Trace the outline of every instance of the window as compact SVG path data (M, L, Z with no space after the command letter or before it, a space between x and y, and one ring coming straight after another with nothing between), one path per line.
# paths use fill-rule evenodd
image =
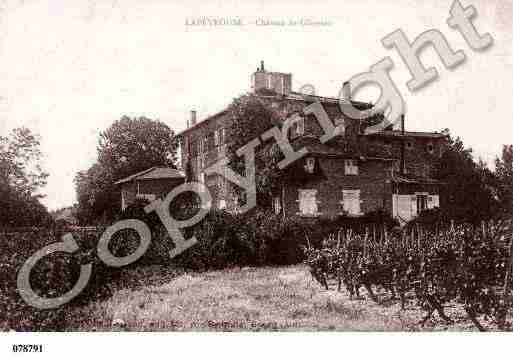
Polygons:
M189 156L191 151L190 150L190 142L188 137L184 137L183 139L182 146L183 144L183 149L185 156Z
M267 79L267 87L268 89L272 89L272 75L270 74L268 74Z
M435 153L434 152L434 145L432 143L428 143L427 146L427 152L431 154Z
M290 118L286 120L289 121L289 126L290 138L293 139L304 135L304 118L296 114Z
M358 215L362 214L360 208L360 190L343 190L342 192L343 198L343 202L342 200L343 208L344 212L350 215Z
M214 132L214 146L216 146L216 147L220 145L220 128L218 131L217 128Z
M345 160L345 175L358 175L358 165L357 160L349 159L347 160Z
M309 157L306 159L305 166L305 171L308 173L314 173L315 165L315 158L313 157Z
M301 215L314 216L319 215L318 208L318 203L316 199L317 190L307 189L301 189L297 192L299 192L299 210Z
M401 171L401 165L400 161L394 161L392 167L392 174L398 173L399 175Z
M392 194L393 212L393 217L399 220L402 225L413 219L417 215L416 202L416 196L406 195Z
M224 199L220 199L219 202L219 209L225 209L226 207L226 201Z
M209 137L210 139L212 135L210 134L204 137L203 141L204 142L203 149L206 154L209 150Z
M303 136L304 134L305 126L304 122L304 118L302 117L301 117L296 120L297 126L297 132L298 136Z
M198 150L196 141L191 141L189 147L190 145L190 155L194 157L195 156L197 155L197 150Z
M410 150L413 149L413 145L412 142L408 141L407 143L406 141L406 148Z
M143 193L145 192L143 188L143 190L141 190L140 182L137 182L137 192L136 197L138 198L145 199L151 202L155 200L156 199L156 195L155 194L147 193Z
M439 207L439 196L437 195L429 195L428 198L428 209L431 209Z
M278 196L277 196L273 198L273 207L275 214L280 214L282 209L281 202L281 198Z
M137 198L145 199L151 202L155 201L156 199L156 195L154 194L139 194L138 193Z
M214 144L217 148L217 146L221 146L224 144L225 138L225 129L223 128L218 128L214 133Z
M427 194L419 194L416 196L417 206L417 213L421 214L420 213L428 208L428 198Z

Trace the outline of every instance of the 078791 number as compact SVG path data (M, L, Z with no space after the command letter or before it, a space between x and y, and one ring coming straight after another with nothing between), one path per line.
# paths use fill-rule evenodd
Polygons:
M30 344L29 345L23 344L19 344L17 345L13 345L11 350L15 353L27 353L34 352L32 353L42 352L43 350L43 345L39 344L40 345Z

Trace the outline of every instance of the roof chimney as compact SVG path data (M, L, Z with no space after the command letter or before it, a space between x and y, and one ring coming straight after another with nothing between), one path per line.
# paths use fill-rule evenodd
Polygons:
M343 99L349 101L351 100L351 86L349 81L347 81L343 83L342 92Z
M190 113L191 113L190 122L191 127L195 125L196 125L196 119L197 117L196 110L191 110Z
M287 73L275 72L266 72L264 65L264 61L262 60L259 67L256 72L251 75L251 88L253 92L257 92L261 90L266 90L277 93L275 94L287 95L291 92L292 86L292 75Z

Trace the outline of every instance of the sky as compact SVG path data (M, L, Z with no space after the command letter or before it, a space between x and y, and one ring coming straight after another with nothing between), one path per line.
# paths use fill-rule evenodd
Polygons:
M387 56L392 58L394 65L391 75L407 104L406 125L408 130L439 131L447 127L475 151L475 155L491 163L504 144L513 142L513 0L461 0L462 6L475 5L478 15L473 21L479 33L490 33L494 40L493 46L484 52L473 52L459 33L446 25L452 0L338 0L334 1L272 0L224 1L132 0L65 0L57 1L3 0L0 5L0 135L5 135L15 127L25 126L41 135L45 169L50 173L43 202L50 210L71 205L76 201L73 179L77 172L89 168L95 160L99 133L122 116L145 116L162 121L178 132L184 129L191 109L197 110L199 120L224 108L233 98L250 90L250 75L264 59L266 70L292 73L293 91L306 84L312 84L319 95L337 97L343 82ZM380 39L397 29L402 29L410 41L426 30L434 28L442 32L454 50L464 50L467 61L454 69L446 70L432 49L428 48L420 55L426 66L436 66L440 78L413 94L405 86L411 75L396 51L383 48ZM240 21L243 25L231 26L189 25L199 18L220 18ZM298 21L302 18L327 24L315 26L262 26L263 21ZM376 102L378 91L363 91L358 99Z

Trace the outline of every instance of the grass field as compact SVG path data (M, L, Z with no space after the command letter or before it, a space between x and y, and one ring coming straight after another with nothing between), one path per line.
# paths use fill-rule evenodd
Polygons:
M228 330L232 331L289 330L402 331L423 330L474 330L462 312L448 307L447 312L457 323L449 328L436 316L422 328L417 324L424 313L409 307L402 311L396 301L377 304L366 298L350 300L345 291L339 293L335 290L326 291L313 281L306 267L300 265L286 267L240 268L200 273L186 273L176 276L157 274L152 270L136 274L139 285L117 290L111 298L101 302L96 302L70 313L70 330L96 330L100 331L121 330L193 330L201 331Z

